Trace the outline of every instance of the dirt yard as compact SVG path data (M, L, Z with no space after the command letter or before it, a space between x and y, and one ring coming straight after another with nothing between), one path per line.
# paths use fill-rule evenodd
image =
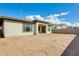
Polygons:
M4 38L0 38L0 55L4 55L9 56L7 55L12 56L16 56L14 55L20 56L20 55L24 56L29 55L34 56L32 55L38 56L36 55L40 56L41 54L41 56L45 55L50 56L48 55L52 56L50 55L56 56L60 56L63 52L65 49L74 38L76 35L70 34L57 34L53 33L55 34L44 34L36 35L22 36L14 37Z

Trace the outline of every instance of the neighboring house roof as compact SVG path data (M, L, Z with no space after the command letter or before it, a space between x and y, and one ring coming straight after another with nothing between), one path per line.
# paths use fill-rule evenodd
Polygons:
M20 19L11 17L5 16L0 16L0 19L7 20L17 21L24 22L31 22L29 23L38 22L47 23L49 23L41 20L33 20L29 19L25 20L26 19Z

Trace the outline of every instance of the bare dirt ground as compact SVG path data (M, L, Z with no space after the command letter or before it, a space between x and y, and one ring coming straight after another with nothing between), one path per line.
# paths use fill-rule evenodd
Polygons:
M19 55L26 56L26 55L29 56L27 55L34 56L32 55L38 56L36 55L40 56L41 54L41 56L45 55L50 56L48 55L52 56L50 55L55 56L60 56L69 44L74 38L76 35L70 34L58 34L52 33L54 34L42 34L36 35L22 36L12 37L4 38L0 38L0 55L4 55L9 56L7 55L12 56L16 56L14 55L21 56Z

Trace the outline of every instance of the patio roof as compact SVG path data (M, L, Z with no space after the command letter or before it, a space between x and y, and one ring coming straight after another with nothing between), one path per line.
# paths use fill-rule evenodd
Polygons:
M34 20L34 22L38 22L47 23L48 25L48 22L41 20L36 20L38 19Z

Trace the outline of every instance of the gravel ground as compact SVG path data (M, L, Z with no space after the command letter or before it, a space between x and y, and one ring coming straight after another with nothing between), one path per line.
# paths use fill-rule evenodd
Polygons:
M22 36L12 37L4 38L0 38L0 55L4 55L9 56L7 55L12 56L46 56L44 55L49 56L60 56L64 51L69 44L74 38L76 35L72 34L58 34L52 33L54 34L42 34L36 35Z

